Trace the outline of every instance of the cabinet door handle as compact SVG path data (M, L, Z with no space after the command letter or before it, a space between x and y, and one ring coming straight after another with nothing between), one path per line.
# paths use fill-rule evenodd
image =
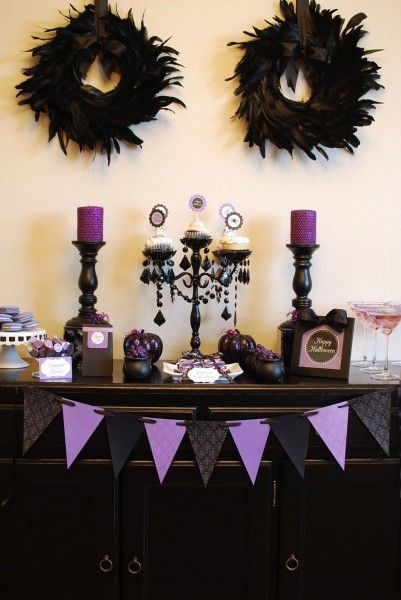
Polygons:
M142 569L142 565L141 564L138 560L136 556L134 556L132 560L128 565L128 571L131 575L135 576L139 574L140 573Z
M300 565L299 561L294 554L291 554L287 559L285 563L285 565L286 569L290 572L295 572L299 569Z
M99 564L99 568L102 573L110 573L113 569L113 563L109 557L109 555L105 555L100 561Z

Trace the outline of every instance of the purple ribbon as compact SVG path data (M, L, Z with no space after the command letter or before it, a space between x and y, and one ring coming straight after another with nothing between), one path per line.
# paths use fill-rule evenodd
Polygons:
M100 324L104 322L104 321L108 322L109 320L109 315L103 312L104 313L95 313L91 319L93 323L98 324Z

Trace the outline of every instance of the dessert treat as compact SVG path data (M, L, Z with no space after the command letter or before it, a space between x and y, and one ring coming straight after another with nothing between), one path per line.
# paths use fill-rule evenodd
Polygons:
M33 316L32 312L26 312L15 315L14 320L21 323L26 323L32 320Z
M245 250L249 249L250 241L248 237L244 236L239 236L234 230L230 230L227 226L223 232L222 236L218 242L217 249L220 250Z
M3 306L1 307L0 308L0 313L3 313L11 315L17 315L19 312L19 307L15 306Z
M207 229L202 220L199 219L198 215L196 215L195 218L184 233L184 238L199 239L207 239L211 237L209 230Z
M23 324L14 322L12 323L6 323L2 324L2 331L7 332L17 332L22 330L22 325Z
M31 357L36 358L56 357L67 356L71 356L73 352L73 347L70 343L56 337L51 339L41 340L32 336L28 347L28 351Z
M145 243L145 251L167 251L173 249L172 240L164 233L163 229L159 228L154 236L147 239Z
M225 362L220 355L210 356L210 357L190 359L188 358L183 358L178 361L176 365L177 371L181 373L185 373L191 369L196 367L207 368L216 368L220 371L227 372L227 366Z
M24 324L23 323L24 330L29 331L35 330L39 328L39 322L35 320L36 321L31 321Z
M0 313L0 324L3 323L8 323L13 322L13 320L11 316L4 313Z
M0 309L0 329L3 331L32 331L39 328L39 322L33 316L32 312L28 311L20 313L20 309L16 306L2 306ZM4 325L14 325L17 326L11 329L4 328Z

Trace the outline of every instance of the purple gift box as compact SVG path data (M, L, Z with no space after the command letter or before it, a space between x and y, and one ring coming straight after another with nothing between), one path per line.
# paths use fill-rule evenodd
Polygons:
M113 370L113 338L112 327L99 326L95 324L83 327L82 362L82 376L88 376L111 377Z
M316 211L310 210L293 210L291 213L291 245L316 245Z

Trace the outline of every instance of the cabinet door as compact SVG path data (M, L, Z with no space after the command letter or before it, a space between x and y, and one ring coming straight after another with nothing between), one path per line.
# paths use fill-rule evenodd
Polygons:
M152 462L129 463L124 473L122 498L123 508L123 597L147 600L253 600L266 600L273 597L269 591L269 571L272 506L272 463L264 463L259 472L255 486L251 484L243 466L235 461L218 462L208 486L204 488L197 468L192 461L175 461L164 482L160 485Z
M348 460L345 473L332 461L307 461L305 482L291 465L286 464L283 471L281 502L281 540L279 564L279 600L346 600L400 600L400 588L400 500L398 460Z
M11 464L0 463L0 583L1 597L10 600L110 600L117 597L115 592L117 568L113 529L113 469L106 461L81 461L67 471L64 460L26 460ZM106 559L101 563L101 559L107 555L114 564L110 571L111 563Z

